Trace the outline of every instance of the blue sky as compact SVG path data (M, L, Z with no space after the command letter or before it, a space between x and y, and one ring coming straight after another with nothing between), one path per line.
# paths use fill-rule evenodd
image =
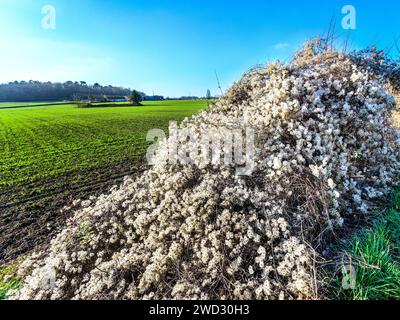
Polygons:
M0 0L0 82L19 80L62 81L85 81L93 83L120 85L141 90L149 94L155 93L167 96L204 95L207 89L218 95L217 83L214 70L218 72L224 90L244 72L256 64L263 64L275 59L288 60L293 52L306 40L327 31L332 16L337 18L338 32L343 41L349 33L352 48L360 48L374 43L383 48L391 47L394 37L400 36L400 1L382 0L378 2L370 0L325 1L309 0L298 1L250 0L125 0ZM342 9L343 5L353 5L357 11L357 29L349 31L341 29ZM43 5L54 5L57 14L55 30L43 30L41 23L43 16L41 12Z

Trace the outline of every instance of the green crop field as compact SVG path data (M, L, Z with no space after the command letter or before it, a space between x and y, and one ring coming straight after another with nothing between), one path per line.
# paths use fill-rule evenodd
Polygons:
M163 129L167 133L169 121L179 121L196 113L207 106L207 101L165 101L161 102L145 102L144 106L136 107L119 106L105 107L79 108L74 105L53 105L39 106L35 103L0 104L0 260L30 249L14 238L16 227L25 235L24 244L29 242L29 234L38 238L36 224L52 225L55 219L49 211L59 212L60 208L76 197L84 198L91 194L95 195L104 192L125 175L136 173L141 166L148 144L145 139L148 130L155 128Z

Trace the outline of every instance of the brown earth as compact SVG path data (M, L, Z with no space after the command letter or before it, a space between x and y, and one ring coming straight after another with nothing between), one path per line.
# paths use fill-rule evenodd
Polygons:
M7 263L18 257L29 253L39 246L46 246L64 225L71 211L67 213L61 211L66 205L70 206L76 199L87 200L92 196L96 197L107 192L115 185L119 185L127 175L138 175L146 169L143 161L133 160L127 160L122 162L97 169L70 173L50 179L37 181L29 184L0 189L0 264Z

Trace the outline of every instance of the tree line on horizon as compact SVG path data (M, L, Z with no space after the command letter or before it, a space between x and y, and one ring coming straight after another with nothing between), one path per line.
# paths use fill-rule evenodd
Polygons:
M17 81L0 84L0 102L23 102L34 101L38 102L53 101L109 101L123 99L131 100L132 92L137 92L141 101L178 100L182 100L215 99L216 97L212 96L209 89L204 97L192 96L170 97L166 97L159 95L148 96L143 92L126 88L108 85L104 86L97 83L92 85L82 81L68 81L63 83L57 82L44 82L32 81Z
M0 84L0 101L4 102L13 101L54 101L75 100L86 99L90 96L100 99L105 97L112 99L127 97L131 94L132 90L125 88L108 85L107 86L103 86L97 83L90 85L84 81L76 82L69 81L62 83L31 81L17 81L4 84ZM145 96L145 93L138 92L142 95Z

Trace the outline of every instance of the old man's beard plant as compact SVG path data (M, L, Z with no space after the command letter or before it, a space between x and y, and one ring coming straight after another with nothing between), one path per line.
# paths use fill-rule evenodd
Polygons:
M254 170L250 176L235 175L235 167L221 163L210 164L193 152L191 164L170 163L167 150L170 140L162 146L153 167L137 179L127 177L121 186L116 187L90 204L86 202L74 213L67 226L51 243L45 251L31 256L20 268L20 274L25 276L24 286L13 296L17 299L306 299L315 298L314 257L323 251L324 238L356 216L370 213L375 199L387 193L397 181L399 173L399 139L395 130L390 127L390 114L395 107L395 100L387 93L385 80L371 70L354 62L350 56L334 52L312 52L305 47L289 65L273 64L261 69L252 70L237 83L210 109L181 124L181 128L189 128L195 133L208 128L228 127L241 128L251 127L255 132Z

